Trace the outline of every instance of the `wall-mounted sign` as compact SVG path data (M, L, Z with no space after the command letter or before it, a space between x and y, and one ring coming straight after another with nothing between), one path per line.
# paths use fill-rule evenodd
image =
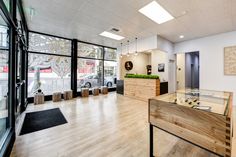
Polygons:
M125 61L125 69L129 71L133 69L133 63L131 61L127 61L126 63Z

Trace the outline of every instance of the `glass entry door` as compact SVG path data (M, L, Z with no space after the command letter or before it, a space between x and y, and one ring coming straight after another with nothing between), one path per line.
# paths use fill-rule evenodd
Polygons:
M1 15L0 17L0 145L3 143L5 134L6 134L7 130L9 127L9 111L8 113L9 105L9 61L9 28L7 24L4 21Z
M17 65L17 72L16 87L16 98L17 98L15 110L15 115L17 119L18 116L21 112L21 105L23 104L22 101L23 98L22 95L21 95L24 84L24 82L22 78L21 71L22 59L21 55L22 57L22 52L20 48L18 48L22 45L21 44L20 42L18 46L17 57L17 63L16 61Z
M18 36L17 49L17 56L16 60L17 66L17 71L16 88L16 96L17 100L15 110L15 115L17 119L18 115L24 111L26 106L26 97L25 93L26 87L25 79L26 77L25 62L26 52L24 46L24 40L21 35ZM21 33L20 31L19 33Z
M16 121L19 114L20 115L25 109L27 104L26 97L26 80L25 82L26 76L26 52L27 54L26 33L25 28L24 28L21 15L19 10L19 6L17 6L17 10L16 14L17 20L17 36L16 49L17 47L16 56L16 77L17 75L16 82L16 95L17 101L16 99L15 113Z

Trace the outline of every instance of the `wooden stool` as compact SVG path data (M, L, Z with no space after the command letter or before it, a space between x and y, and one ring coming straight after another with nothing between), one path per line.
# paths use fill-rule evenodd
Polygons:
M92 90L93 96L95 96L99 95L99 88L98 87L94 87Z
M54 103L55 102L61 101L61 92L55 92L57 93L53 93L52 99Z
M69 100L73 99L73 94L72 90L67 90L69 91L64 91L64 92L63 96L64 100Z
M34 104L36 105L40 104L44 104L44 94L42 93L38 93L34 95Z
M106 86L102 86L101 89L101 93L104 94L108 94L108 87Z
M89 95L89 88L82 88L81 91L81 96L84 97L88 97Z

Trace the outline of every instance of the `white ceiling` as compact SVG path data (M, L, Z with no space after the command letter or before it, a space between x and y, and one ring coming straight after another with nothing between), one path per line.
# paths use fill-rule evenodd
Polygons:
M141 38L151 36L157 34L173 42L177 42L211 35L236 30L236 0L158 0L156 1L169 11L176 19L159 25L149 19L137 11L153 0L23 0L23 2L29 27L32 30L56 35L71 38L76 38L81 40L113 47L117 47L121 41L117 41L99 36L100 32L107 31L114 27L120 29L119 35L126 37L123 41L132 40L136 37ZM35 14L31 21L29 11L30 6L35 9ZM184 35L185 39L180 39L178 35ZM184 11L188 12L184 16Z

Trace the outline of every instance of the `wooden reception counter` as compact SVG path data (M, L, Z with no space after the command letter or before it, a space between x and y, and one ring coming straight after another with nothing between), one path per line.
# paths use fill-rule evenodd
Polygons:
M141 100L148 101L148 99L156 96L160 95L160 80L158 79L152 79L134 78L125 78L124 81L124 94L125 96Z
M205 90L192 90L184 90L169 94L162 95L151 99L149 99L149 112L150 134L150 156L153 156L153 130L155 127L165 131L183 139L208 150L221 156L227 157L231 157L232 137L232 132L233 124L231 119L232 115L232 93L226 92L221 92Z

